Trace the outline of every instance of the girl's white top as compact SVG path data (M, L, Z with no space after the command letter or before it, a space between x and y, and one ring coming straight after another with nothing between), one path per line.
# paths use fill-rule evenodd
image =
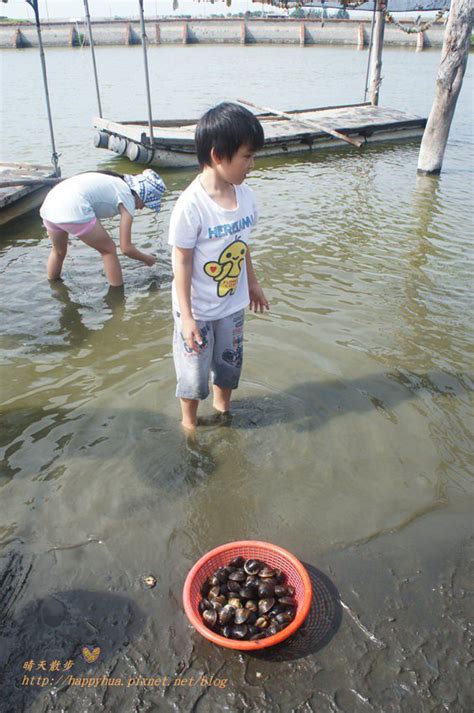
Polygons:
M253 191L244 184L234 186L237 203L237 207L231 210L223 208L210 197L202 186L198 176L180 196L173 210L170 222L169 243L175 247L194 249L191 286L191 303L193 318L201 320L219 320L249 305L249 296L245 256L250 239L251 230L257 221L257 211ZM173 281L173 308L179 311L176 289ZM173 250L173 269L175 263Z
M74 176L63 181L55 186L48 194L40 209L41 217L53 223L86 223L95 217L99 219L115 216L119 213L119 205L123 204L125 208L133 218L135 210L135 199L129 187L122 179L115 177L98 173L91 172Z

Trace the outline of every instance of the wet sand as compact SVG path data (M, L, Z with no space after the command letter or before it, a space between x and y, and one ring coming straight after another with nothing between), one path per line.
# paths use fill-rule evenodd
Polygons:
M101 544L93 541L31 557L14 554L2 559L2 609L8 613L0 641L4 674L1 710L6 713L60 711L234 711L257 710L263 713L301 711L358 713L366 711L424 713L465 713L473 709L471 633L474 572L472 513L462 506L432 511L397 529L362 543L324 553L307 564L316 594L307 624L291 641L269 652L247 655L216 648L190 629L179 606L183 571L167 571L167 583L159 570L157 588L145 591L126 571L112 577L107 557L100 557ZM55 591L51 583L69 576L72 580L78 563L91 549L95 551L97 590ZM22 668L27 659L75 661L71 671L35 674L52 679L66 676L61 684L28 685L26 677L36 675ZM87 664L80 653L83 644L98 644L102 650L95 664ZM25 603L22 591L36 592L36 596ZM81 688L85 680L101 679L90 688ZM68 675L73 675L76 684L68 685Z

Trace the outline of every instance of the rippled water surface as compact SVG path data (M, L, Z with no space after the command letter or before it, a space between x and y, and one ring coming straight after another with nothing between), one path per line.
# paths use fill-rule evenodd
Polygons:
M36 214L6 227L0 249L2 277L2 451L0 552L18 551L35 564L21 604L26 607L56 591L104 592L104 597L128 599L148 621L130 669L144 673L139 658L167 673L177 666L191 635L180 614L181 583L189 567L203 552L230 539L252 539L275 541L315 565L322 554L346 548L403 525L438 507L464 507L473 500L470 395L472 387L472 138L469 93L473 71L469 65L451 132L441 178L416 177L418 145L413 143L324 152L311 157L259 160L248 181L259 199L259 223L254 235L253 259L271 305L271 314L246 321L245 363L231 427L202 426L194 443L186 442L179 429L171 348L170 259L166 243L170 212L177 197L195 173L163 171L168 190L161 215L140 214L133 223L137 245L160 256L154 269L124 258L124 297L108 293L100 258L73 239L61 283L49 284L44 273L49 241ZM244 96L257 103L283 109L363 100L366 54L350 48L238 47L151 47L152 92L155 117L193 117L220 100ZM47 59L56 135L63 173L104 166L126 171L128 164L92 147L91 117L96 113L90 59L85 50L47 49ZM2 51L4 95L3 159L48 163L50 153L36 51ZM146 117L141 48L97 48L104 114L113 119ZM385 50L382 104L426 115L430 108L439 53ZM140 574L155 572L159 586L151 593L139 590ZM339 710L358 711L361 701L339 695ZM177 699L162 700L162 710L188 710ZM26 638L9 663L28 657ZM65 641L49 636L48 645L64 651ZM273 710L269 701L260 701L260 710ZM235 701L226 700L230 710L242 710ZM108 224L116 237L118 222ZM89 637L102 639L91 627Z

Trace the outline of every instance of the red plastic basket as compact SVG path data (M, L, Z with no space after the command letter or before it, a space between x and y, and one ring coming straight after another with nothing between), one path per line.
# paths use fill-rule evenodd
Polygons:
M299 560L286 550L270 543L249 540L227 543L212 550L202 557L192 568L186 578L183 593L183 602L186 615L193 626L205 638L218 645L228 648L242 650L256 650L269 647L282 642L294 633L301 625L309 613L312 599L312 588L310 579L304 567ZM204 623L198 610L199 603L202 598L200 590L203 583L217 569L228 564L230 560L237 556L262 560L270 566L281 569L286 575L288 584L295 588L294 598L298 601L295 619L283 630L272 636L254 641L244 641L226 638L210 630Z

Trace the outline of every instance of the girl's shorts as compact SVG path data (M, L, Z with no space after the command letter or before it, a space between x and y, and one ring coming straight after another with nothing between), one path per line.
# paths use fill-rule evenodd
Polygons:
M95 217L84 223L54 223L43 218L43 224L47 230L56 231L62 231L77 237L82 237L89 233L95 226L97 222L97 218Z
M211 375L212 383L222 388L237 389L240 377L243 358L243 330L245 310L243 309L219 320L210 321L196 320L197 325L201 333L203 345L198 352L191 349L184 340L180 313L174 310L174 323L173 354L177 380L176 396L187 399L200 400L207 398L209 391L209 375Z

